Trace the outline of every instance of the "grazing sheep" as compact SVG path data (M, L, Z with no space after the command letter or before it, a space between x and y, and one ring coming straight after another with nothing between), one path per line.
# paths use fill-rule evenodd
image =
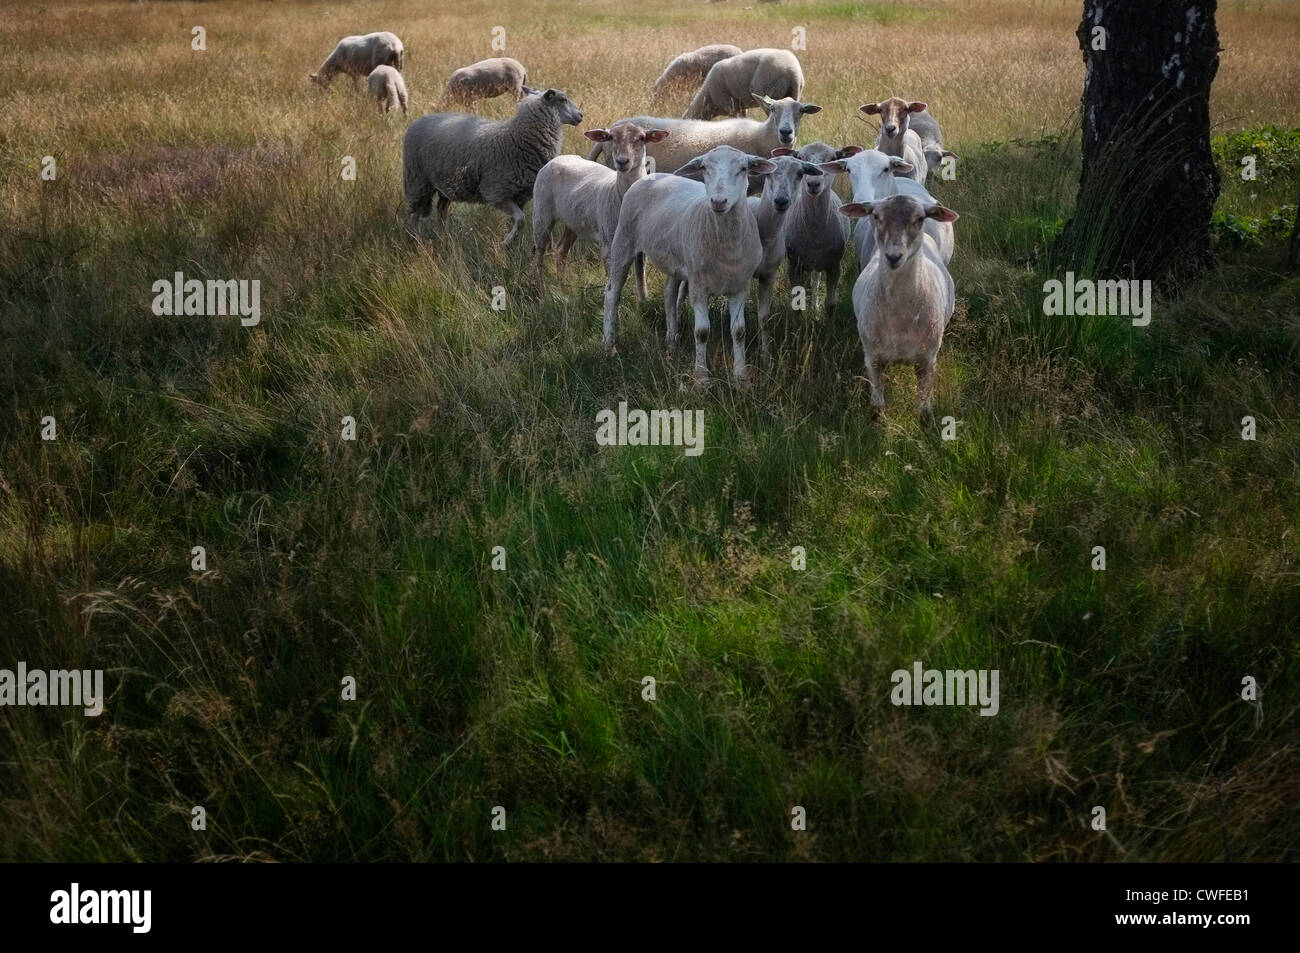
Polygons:
M766 156L775 148L794 145L803 116L819 112L822 107L788 98L777 101L756 95L755 99L768 115L764 122L743 118L726 119L714 122L641 116L620 120L612 125L610 130L623 123L634 123L646 128L660 128L672 133L667 140L647 146L647 154L653 162L652 169L674 170L720 145L728 145L745 153ZM598 143L588 154L588 159L596 160L604 149L604 143Z
M597 242L606 264L616 228L623 196L634 183L645 177L646 143L662 141L669 133L629 123L609 130L601 129L588 130L584 134L590 140L607 143L617 171L575 155L560 155L548 162L538 173L533 190L534 271L537 282L541 282L543 261L553 226L558 220L564 227L556 257L557 275L562 278L567 252L578 238ZM645 299L643 264L639 258L637 291L640 301Z
M819 165L826 172L848 172L851 179L853 202L861 204L901 193L913 195L924 202L935 203L934 199L921 185L906 177L912 170L911 163L894 156L888 156L878 150L864 150L846 160L839 160ZM934 251L945 264L951 259L955 242L952 225L946 221L930 219L925 222L924 231L934 243ZM870 261L874 247L875 231L859 222L855 232L855 242L860 270Z
M786 228L787 269L791 287L804 287L815 299L817 275L823 272L827 275L826 313L832 315L838 303L841 261L850 233L850 220L838 214L842 202L832 189L835 172L818 177L808 176L804 181L804 189L790 215ZM863 150L858 146L848 146L839 150L820 142L814 142L794 152L785 148L775 150L773 155L793 155L799 159L816 165L825 173L823 164L855 155Z
M376 66L385 65L401 70L404 62L404 48L399 38L391 32L379 32L363 35L344 36L314 74L309 74L310 81L327 88L335 75L340 73L351 76L356 89L361 78L368 77Z
M721 145L687 163L674 174L654 174L634 184L624 196L610 257L604 304L604 346L609 353L614 351L617 307L629 268L637 254L644 254L668 276L664 294L667 344L673 348L678 336L677 294L680 282L688 282L695 319L695 376L701 384L708 381L707 346L710 330L708 304L711 293L727 296L730 315L735 377L739 382L745 378L745 306L751 279L763 260L763 250L756 220L745 199L750 174L767 175L776 169L771 161ZM703 184L685 177L703 176Z
M931 172L922 133L928 135L936 156L935 167L942 159L942 142L938 124L928 112L925 102L911 102L895 97L880 102L864 104L858 108L864 115L880 115L881 123L876 148L885 154L903 158L913 166L912 179L923 184Z
M776 99L801 97L805 83L803 73L798 60L790 50L762 48L750 50L717 62L709 70L700 89L683 115L684 119L708 120L720 115L742 116L753 105L754 97L764 96Z
M526 93L527 76L525 67L517 60L507 57L486 59L456 70L451 74L442 95L440 106L458 105L468 107L476 100L511 94L519 101Z
M854 285L852 299L864 352L865 368L870 381L873 417L884 415L883 367L893 363L912 363L916 368L919 412L925 416L931 412L935 367L944 331L955 307L955 287L950 274L934 252L922 226L927 220L953 222L958 214L934 202L926 203L903 193L870 203L852 203L842 206L841 214L862 219L874 229L876 250Z
M538 171L561 151L563 124L578 125L583 115L561 90L550 90L525 97L510 120L494 121L463 113L430 114L418 118L408 127L403 146L403 180L409 227L415 231L421 218L430 214L436 192L440 224L444 219L452 201L489 203L512 217L513 223L503 243L509 245L524 218L522 207L529 201Z
M408 114L408 93L402 74L391 66L382 65L376 67L368 76L368 86L371 97L375 99L381 114L386 114L389 110L400 106L404 116Z
M723 44L706 45L678 56L669 63L654 85L651 98L652 104L657 104L672 89L688 85L695 87L702 84L710 69L716 62L738 55L742 52L739 47Z

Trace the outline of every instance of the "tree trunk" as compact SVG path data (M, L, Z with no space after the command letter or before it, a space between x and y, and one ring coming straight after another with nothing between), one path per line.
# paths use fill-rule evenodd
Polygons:
M1083 20L1077 32L1086 67L1082 105L1082 167L1076 211L1065 233L1065 249L1075 268L1099 274L1118 274L1158 281L1191 277L1213 265L1209 227L1221 180L1210 150L1209 93L1218 68L1218 37L1215 21L1216 0L1085 0Z

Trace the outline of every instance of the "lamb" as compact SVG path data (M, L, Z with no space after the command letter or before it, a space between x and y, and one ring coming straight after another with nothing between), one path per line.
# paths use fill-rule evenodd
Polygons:
M684 119L708 120L720 115L742 116L745 110L752 107L752 97L763 96L779 99L788 97L797 100L801 97L805 83L803 73L797 57L789 50L761 48L747 51L719 61L710 68L699 90L683 115Z
M419 118L409 125L403 144L403 179L409 229L416 232L420 219L430 214L436 192L440 225L452 201L478 202L494 206L512 217L513 223L503 243L509 245L524 218L522 207L529 201L538 171L561 151L563 124L576 125L582 121L582 113L560 90L552 89L525 97L510 120L494 121L463 113L430 114Z
M864 150L847 159L820 163L823 172L848 172L851 178L853 202L861 204L901 193L909 194L925 202L934 203L934 198L919 184L906 177L912 170L911 164L901 158L886 155L878 150ZM934 251L945 264L951 259L955 242L951 223L939 220L927 220L923 229L934 245ZM856 230L855 239L859 268L865 268L872 256L875 237L874 229L866 227L860 222Z
M454 71L449 78L442 95L440 106L456 105L468 108L475 100L495 97L509 93L513 95L517 101L523 98L527 90L527 75L525 67L517 60L507 57L498 57L480 61Z
M537 175L533 191L534 272L537 282L541 282L543 261L554 223L559 221L564 227L556 255L557 273L562 279L566 255L577 238L598 242L603 260L607 261L617 224L623 196L634 183L645 177L646 143L660 141L669 134L663 130L644 128L631 122L611 129L588 130L583 135L594 141L608 143L617 171L575 155L560 155L548 162ZM638 294L640 301L645 299L643 266L638 258Z
M376 67L368 76L368 86L371 97L375 99L381 114L386 114L389 110L400 106L404 116L408 114L408 94L402 74L391 66L382 65Z
M798 203L802 183L805 178L821 180L825 175L817 165L788 156L773 159L774 171L764 176L761 196L748 196L747 203L757 223L763 255L754 275L759 283L756 317L758 338L763 355L767 354L766 322L771 310L771 301L778 270L786 255L786 231L791 209ZM682 282L677 293L677 311L688 290L688 283Z
M842 256L849 237L849 220L838 213L842 202L832 189L835 172L818 177L810 176L804 179L804 189L790 215L786 228L787 269L791 287L805 287L815 298L817 274L823 272L827 275L826 314L833 314L838 303L839 283ZM823 163L848 158L864 150L858 146L848 146L839 150L820 142L814 142L794 152L787 149L776 149L773 155L793 155L803 161L817 165L825 173Z
M776 169L771 161L723 145L688 162L674 174L653 174L632 185L624 196L610 257L604 304L604 345L609 354L614 352L617 307L634 256L644 254L670 278L665 287L666 339L670 348L676 344L678 332L677 297L679 283L688 282L695 319L695 378L702 384L708 382L707 347L710 330L708 304L711 293L727 296L730 315L735 379L745 380L745 307L750 281L764 258L757 222L746 201L749 175L767 175ZM685 177L703 176L703 184Z
M803 116L821 111L820 106L788 98L774 101L767 97L754 96L767 115L765 122L744 118L726 119L714 122L641 116L620 120L612 125L610 130L623 123L634 123L646 128L659 128L671 133L667 140L647 145L647 154L653 163L651 169L678 169L694 158L720 145L728 145L744 153L767 156L777 147L794 145ZM598 143L588 154L588 159L596 160L604 149L604 143Z
M688 85L694 86L702 84L711 67L721 60L738 55L742 52L739 47L723 44L706 45L678 56L669 63L654 85L651 98L652 105L660 102L669 91L677 87Z
M355 88L361 78L369 76L376 66L385 65L401 70L404 62L404 48L399 38L391 32L378 32L362 36L356 35L344 37L317 70L309 75L311 81L326 88L337 73L351 76Z
M950 273L933 251L922 227L929 220L952 223L959 215L933 201L926 203L903 193L870 203L852 203L842 206L842 214L861 219L874 229L876 251L855 282L852 297L869 380L874 419L882 416L885 404L882 371L890 363L912 363L916 368L919 412L926 417L931 413L935 367L944 331L955 308L955 288Z
M880 117L880 133L876 139L876 148L888 156L898 156L914 167L911 176L918 182L925 182L932 171L926 152L926 140L922 139L922 132L930 137L931 151L936 152L936 168L943 159L943 141L935 117L926 111L926 103L913 103L893 96L882 103L868 103L857 108L865 115ZM936 151L933 146L936 142L940 144Z

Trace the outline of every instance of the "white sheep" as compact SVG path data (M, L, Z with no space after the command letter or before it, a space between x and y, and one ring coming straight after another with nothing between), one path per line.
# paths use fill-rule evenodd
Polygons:
M651 99L651 104L657 104L673 89L689 85L695 87L701 85L712 66L721 60L738 55L742 52L739 47L725 44L714 44L704 46L678 56L671 61L654 84Z
M376 67L369 75L367 82L371 97L375 99L381 114L385 114L391 109L400 107L405 116L408 112L408 93L402 74L391 66L382 65Z
M922 227L928 219L950 223L958 218L956 213L936 203L926 204L911 195L900 194L869 203L844 204L840 212L869 224L875 230L875 252L855 282L852 299L863 349L866 372L870 382L873 417L882 416L884 407L883 368L894 363L911 363L916 368L919 412L927 416L931 411L935 368L943 334L955 308L955 287L951 276L934 251Z
M467 107L476 100L510 94L517 100L522 99L527 90L527 75L525 67L517 60L507 57L498 57L480 61L454 71L449 78L442 95L440 105L444 107L452 105Z
M791 287L803 287L815 299L817 274L825 272L827 279L826 314L833 314L838 304L839 282L843 252L849 238L850 220L838 214L842 202L833 190L834 173L805 177L802 194L790 212L785 234L788 276ZM814 142L795 151L783 148L775 150L774 155L793 155L799 159L816 165L826 174L823 164L855 155L863 150L858 146L848 146L838 150L821 142Z
M820 163L824 172L846 172L850 175L852 199L857 204L867 203L901 193L911 194L925 202L934 203L934 199L923 186L907 177L914 168L906 160L874 150L861 151L847 159ZM923 229L934 245L935 252L945 264L952 258L955 242L951 222L929 219ZM859 221L854 236L859 269L864 268L873 255L875 231Z
M402 70L404 61L404 48L399 38L391 32L378 32L365 35L344 36L316 72L308 75L311 81L322 86L328 86L336 74L342 74L352 76L354 89L361 79L369 76L376 66L387 65Z
M803 73L797 57L789 50L761 48L747 51L719 61L710 68L699 90L683 115L684 119L711 119L720 115L740 116L753 105L755 96L800 99L805 84Z
M768 349L766 330L777 273L786 256L786 232L792 209L797 206L804 178L821 180L826 176L817 165L789 156L773 158L774 171L762 177L762 196L749 196L746 201L757 223L763 255L754 274L759 286L756 313L756 330L762 352L766 356ZM682 282L677 291L677 312L689 290L688 283Z
M746 201L749 176L770 174L775 167L771 161L722 145L687 163L674 174L654 174L634 184L624 196L610 257L604 304L604 346L609 353L614 351L617 307L627 273L636 255L644 254L669 277L664 293L667 344L673 348L678 336L677 293L680 282L688 282L695 319L695 376L701 384L708 381L707 348L710 331L708 301L712 293L727 297L731 326L735 379L745 379L745 306L751 279L763 260L763 249L755 218ZM703 184L685 176L703 176Z
M495 121L463 113L426 114L410 124L403 142L403 181L409 228L415 233L420 219L430 214L435 193L441 224L452 201L486 203L512 216L512 225L503 243L509 245L525 217L522 208L531 198L534 181L540 169L561 151L563 124L578 125L583 115L561 90L552 89L525 97L510 120Z
M622 198L632 184L645 177L646 143L662 141L669 133L629 123L610 129L587 130L584 134L590 140L607 143L617 171L575 155L560 155L548 162L538 173L533 191L534 272L537 282L541 281L543 260L554 224L559 221L564 227L556 255L557 275L562 278L567 253L577 238L597 242L603 260L607 260L617 225ZM638 297L645 299L643 268L638 260Z
M919 135L910 129L911 115L925 111L928 105L923 102L909 102L900 98L893 97L881 102L861 105L858 110L865 115L878 115L882 118L876 148L887 155L903 158L914 168L910 176L917 182L924 182L927 175L927 163L923 144Z
M768 115L763 122L746 118L738 118L710 121L639 116L621 120L611 125L611 129L623 123L634 123L646 128L661 128L671 134L667 139L647 146L647 154L653 162L652 170L674 170L720 145L727 145L749 154L768 156L776 148L794 145L803 116L820 112L820 106L788 98L776 101L756 95L755 99ZM588 159L597 160L604 150L604 143L598 143L588 154Z

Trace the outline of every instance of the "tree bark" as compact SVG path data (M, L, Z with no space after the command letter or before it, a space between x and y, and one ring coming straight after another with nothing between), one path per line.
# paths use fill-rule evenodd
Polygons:
M1066 254L1075 267L1098 274L1117 274L1158 281L1189 278L1213 265L1209 227L1221 180L1210 150L1209 93L1218 68L1218 36L1215 22L1216 0L1085 0L1083 19L1077 32L1086 67L1082 104L1082 169L1075 213L1064 234Z

